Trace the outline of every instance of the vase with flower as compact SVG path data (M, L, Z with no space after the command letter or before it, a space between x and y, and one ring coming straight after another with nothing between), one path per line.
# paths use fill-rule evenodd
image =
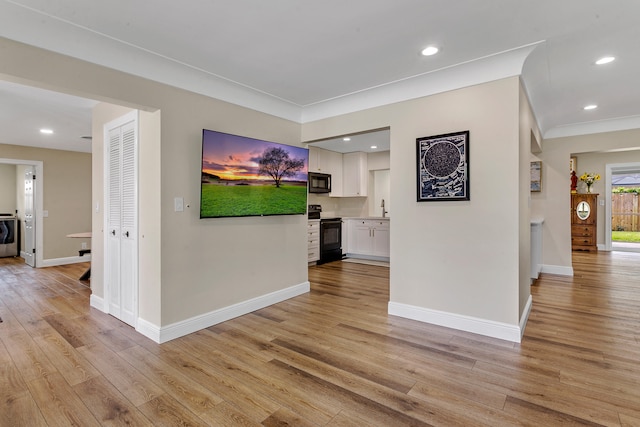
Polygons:
M587 188L587 193L592 193L592 187L595 182L601 179L600 175L596 173L584 173L580 176L580 180L586 184Z

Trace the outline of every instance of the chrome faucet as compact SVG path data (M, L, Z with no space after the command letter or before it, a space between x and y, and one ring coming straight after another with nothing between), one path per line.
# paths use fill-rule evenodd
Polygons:
M386 217L386 213L388 213L389 212L385 210L385 202L383 198L382 200L381 206L382 210L382 218L384 218Z

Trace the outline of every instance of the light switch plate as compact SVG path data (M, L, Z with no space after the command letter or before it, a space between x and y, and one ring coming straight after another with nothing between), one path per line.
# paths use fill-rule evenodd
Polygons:
M184 199L181 197L175 197L174 200L174 208L175 212L182 212L184 209Z

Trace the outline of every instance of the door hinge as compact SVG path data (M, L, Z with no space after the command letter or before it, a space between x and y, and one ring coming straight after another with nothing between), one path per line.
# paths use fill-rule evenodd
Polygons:
M32 178L34 181L36 179L36 175L34 174Z
M32 251L35 255L36 252L36 250L34 247Z

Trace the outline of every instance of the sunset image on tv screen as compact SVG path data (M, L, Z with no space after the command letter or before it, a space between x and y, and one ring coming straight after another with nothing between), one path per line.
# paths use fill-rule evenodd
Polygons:
M200 218L240 216L256 216L305 214L307 206L308 149L224 133L204 129L202 137L201 201Z

